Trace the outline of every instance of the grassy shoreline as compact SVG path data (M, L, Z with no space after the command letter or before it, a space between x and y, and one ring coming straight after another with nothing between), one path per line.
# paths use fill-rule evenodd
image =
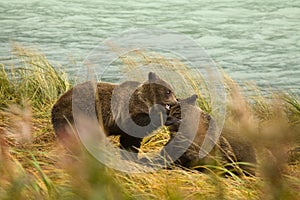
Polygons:
M0 199L143 199L300 199L300 171L299 156L296 152L294 157L290 157L289 166L285 160L288 152L292 147L300 146L300 100L298 96L281 92L274 93L270 99L262 95L259 89L254 87L253 91L258 95L251 97L246 97L241 94L240 88L231 78L224 74L224 81L228 95L228 111L225 126L230 126L241 132L254 143L258 153L258 172L256 177L240 177L234 176L224 177L224 168L220 166L213 169L208 167L212 173L201 173L191 170L185 170L175 167L171 170L162 169L152 173L132 174L127 174L110 169L97 162L81 148L76 156L65 150L56 140L50 121L50 111L57 98L73 85L64 72L52 66L43 54L16 45L13 50L16 56L23 64L21 68L16 68L0 64L0 161ZM163 138L158 135L151 141L156 141L155 145L146 142L142 151L151 151L151 148L157 148ZM143 58L148 62L156 62L168 65L167 60L151 60L151 57L135 55L139 60ZM209 110L209 105L199 91L199 103L201 108ZM134 56L122 62L133 64Z

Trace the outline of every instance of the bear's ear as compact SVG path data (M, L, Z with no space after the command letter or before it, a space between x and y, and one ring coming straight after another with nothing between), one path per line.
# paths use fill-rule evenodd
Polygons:
M199 97L195 94L190 97L186 99L186 102L191 105L195 105L196 101L196 99Z
M148 77L149 81L154 81L158 79L158 76L153 72L149 72Z

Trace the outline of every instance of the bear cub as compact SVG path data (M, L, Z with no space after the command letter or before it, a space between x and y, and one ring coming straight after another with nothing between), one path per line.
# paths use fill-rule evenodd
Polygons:
M213 118L208 114L202 111L199 107L195 105L197 97L197 95L192 95L191 97L178 101L180 102L171 108L166 124L170 123L171 138L167 144L173 140L173 147L169 151L175 151L176 148L180 148L187 138L192 140L190 144L183 154L179 158L174 161L174 163L187 168L196 168L202 165L208 165L215 164L216 160L211 157L218 155L220 155L221 159L227 163L240 162L244 162L254 164L256 163L256 156L254 148L247 139L238 134L226 129L223 129L221 135L214 148L205 158L200 159L199 154L203 141L210 125L214 126ZM244 174L253 175L255 174L253 167L241 164L242 165L237 164L244 172ZM164 151L160 154L166 158L168 151ZM199 125L195 124L195 119L199 119ZM195 127L197 131L195 137L193 138ZM234 172L239 173L239 170Z
M107 136L114 135L120 135L120 143L121 147L127 150L132 151L137 153L143 138L153 131L163 125L161 121L161 113L167 113L171 106L178 103L172 87L165 81L156 74L151 71L148 75L148 80L143 83L132 81L127 81L121 84L116 84L101 82L98 83L95 89L90 81L78 85L63 94L54 105L52 109L52 122L56 135L66 141L71 134L68 127L75 125L73 114L73 106L76 105L76 110L78 110L86 117L92 116L96 113L98 122L103 125L103 128ZM73 98L73 92L76 93L76 99ZM132 131L135 136L131 135L128 131ZM151 116L157 116L154 121ZM86 101L86 99L93 99L93 101ZM139 128L131 128L136 126Z

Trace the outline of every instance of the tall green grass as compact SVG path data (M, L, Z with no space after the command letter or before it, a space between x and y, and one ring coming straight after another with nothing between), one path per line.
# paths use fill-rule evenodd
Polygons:
M55 69L53 66L44 55L32 49L25 48L15 43L12 50L14 56L19 60L19 64L16 66L5 66L1 63L0 76L1 85L0 90L1 99L0 106L5 107L12 104L22 104L29 101L33 109L39 109L44 112L50 109L44 106L51 106L58 96L70 88L70 83L65 73L57 67Z
M14 57L22 63L16 66L5 66L1 63L0 84L1 97L0 106L0 199L175 199L300 199L300 170L299 157L294 159L293 165L288 165L287 159L289 150L299 146L300 102L297 95L285 93L275 93L272 98L264 96L256 86L251 89L257 94L249 98L242 95L240 87L229 77L224 72L224 82L229 97L227 103L228 111L225 125L235 129L254 143L258 156L257 177L236 176L221 165L215 166L205 166L207 173L200 173L191 169L182 169L175 166L171 169L162 169L152 173L128 174L110 169L98 162L92 157L80 146L75 146L77 154L67 151L56 139L50 121L50 113L52 105L58 98L62 94L72 86L71 82L59 66L53 66L44 55L31 49L16 45L13 49ZM120 60L131 70L140 63L155 62L172 69L175 63L183 66L180 72L194 88L199 97L199 106L208 112L211 110L209 100L198 88L199 84L205 89L206 87L201 79L195 81L182 63L158 55L150 56L145 52L138 51L127 57L123 55ZM141 148L141 152L156 152L168 141L167 130L163 128L157 135L145 139Z

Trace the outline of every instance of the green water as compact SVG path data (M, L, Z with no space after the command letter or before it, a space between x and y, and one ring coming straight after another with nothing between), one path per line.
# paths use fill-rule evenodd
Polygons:
M156 1L145 2L141 1L98 1L94 0L86 1L57 0L39 1L35 0L21 1L0 1L0 56L3 61L9 54L9 47L10 41L15 41L25 45L33 46L44 52L50 60L66 65L71 73L81 66L83 60L90 51L104 39L131 28L157 27L170 29L187 35L195 39L220 66L232 77L239 82L255 82L267 90L292 90L300 95L300 1L252 1L248 0L240 1L227 0L223 1L211 1L207 0L199 1L178 0L170 2Z

